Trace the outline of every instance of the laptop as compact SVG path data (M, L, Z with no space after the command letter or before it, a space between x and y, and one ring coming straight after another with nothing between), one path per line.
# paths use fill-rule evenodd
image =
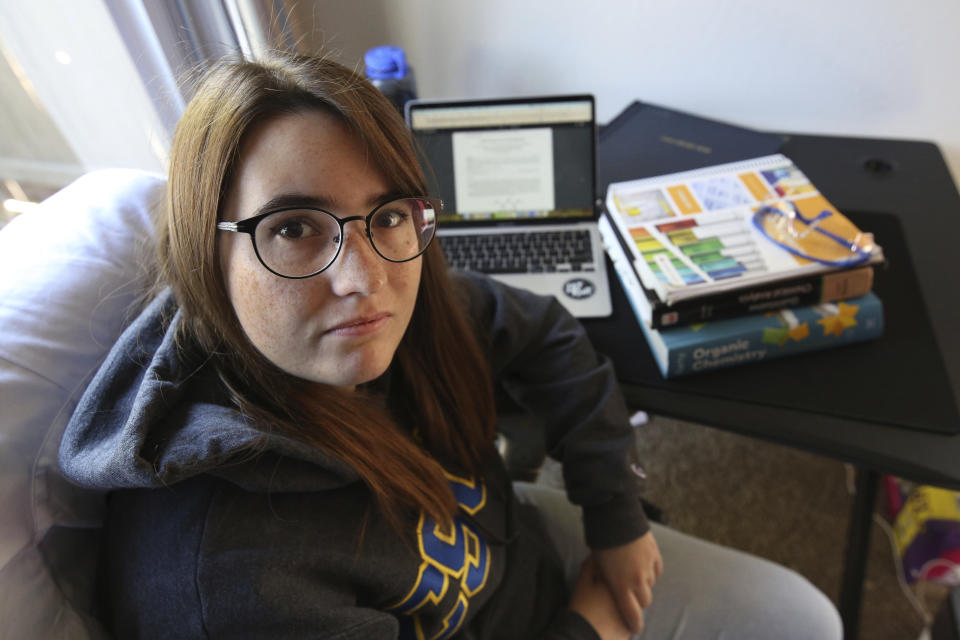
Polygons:
M436 233L449 262L454 267L484 272L507 284L555 297L577 318L610 316L612 307L603 248L598 229L600 205L596 195L596 127L594 98L590 94L525 98L444 101L418 100L406 103L406 118L419 147L431 195L437 195L445 202Z

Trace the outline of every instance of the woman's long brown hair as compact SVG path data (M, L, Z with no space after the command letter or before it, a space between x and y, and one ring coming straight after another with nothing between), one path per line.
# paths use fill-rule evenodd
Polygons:
M389 520L397 527L404 515L422 510L440 521L450 521L457 507L440 462L462 473L477 474L494 451L494 402L488 361L448 279L442 252L436 242L424 253L420 287L411 322L397 350L390 375L390 398L404 398L398 403L311 383L284 373L260 354L244 334L228 299L218 259L215 227L244 136L252 127L280 115L318 108L337 115L361 140L374 163L398 192L423 195L426 187L409 132L393 106L363 78L331 60L287 54L274 54L262 60L221 62L203 77L177 128L171 151L168 193L168 214L159 231L162 280L171 286L183 312L180 339L212 359L238 408L263 429L291 436L343 462L359 474Z

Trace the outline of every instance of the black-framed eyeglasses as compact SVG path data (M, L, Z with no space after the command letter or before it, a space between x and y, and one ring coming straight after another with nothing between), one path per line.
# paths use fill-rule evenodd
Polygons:
M280 208L237 222L218 222L217 230L248 233L251 237L256 255L265 268L281 277L295 279L312 277L327 269L337 258L343 245L344 224L354 221L364 221L367 236L376 253L389 262L399 263L413 260L425 251L435 235L437 216L442 209L442 201L436 198L416 196L400 198L379 205L366 216L353 216L342 218L322 209L302 206Z

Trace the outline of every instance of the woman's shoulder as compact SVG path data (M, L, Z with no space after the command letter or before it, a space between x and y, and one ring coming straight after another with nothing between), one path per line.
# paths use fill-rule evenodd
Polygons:
M163 629L166 637L206 637L206 633L232 638L245 623L288 630L308 622L312 628L326 628L310 617L321 616L325 624L341 624L334 614L344 606L355 606L356 597L352 591L343 592L341 580L317 580L316 576L335 573L356 563L358 537L368 516L369 496L362 483L354 483L335 490L306 492L253 492L215 474L202 474L168 487L116 491L110 495L104 549L105 600L111 603L114 630L120 637L139 636L149 629ZM354 610L364 624L383 624L382 616ZM298 600L297 594L310 593L315 600L308 607Z
M131 637L143 634L146 630L163 628L171 636L204 638L201 599L195 580L201 560L199 550L212 496L217 483L198 478L169 487L154 489L130 489L113 492L108 497L103 543L101 547L101 598L108 608L109 623L117 637Z

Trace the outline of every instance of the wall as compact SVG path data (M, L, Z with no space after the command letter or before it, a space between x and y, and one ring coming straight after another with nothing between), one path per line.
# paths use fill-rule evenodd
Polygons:
M930 0L910 4L901 0L813 0L781 3L713 0L598 0L592 3L573 0L527 1L356 0L349 2L298 3L299 18L313 33L310 47L338 52L343 63L357 64L366 48L387 42L405 47L416 72L421 97L458 97L586 91L597 95L599 121L608 121L635 98L747 126L778 131L921 139L937 142L960 183L960 76L955 69L960 57L960 4L955 0Z

